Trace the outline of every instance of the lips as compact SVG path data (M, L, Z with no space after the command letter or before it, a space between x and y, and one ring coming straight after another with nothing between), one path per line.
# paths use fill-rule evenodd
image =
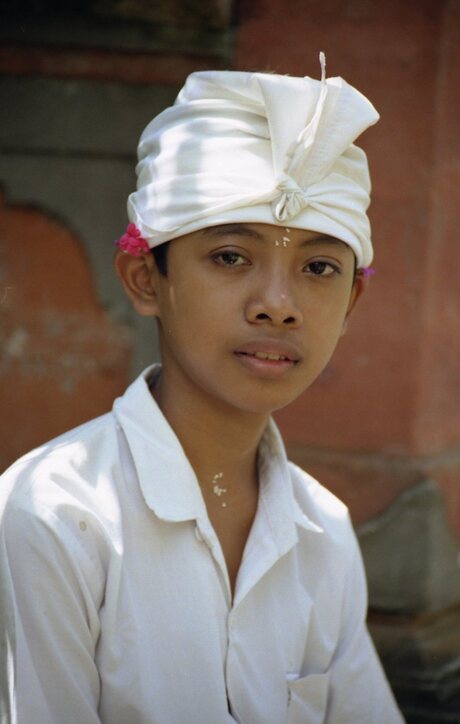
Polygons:
M266 359L274 361L289 360L289 358L283 355L280 355L276 353L259 352L255 352L253 356L259 359Z
M258 339L245 344L235 350L235 355L250 357L263 361L274 362L287 362L294 364L300 361L301 355L296 346L289 342L270 339Z
M282 362L280 361L289 362L295 362L295 361L286 356L271 352L267 352L259 351L251 354L246 352L238 351L237 350L236 354L245 356L252 357L259 360L266 360L276 362Z

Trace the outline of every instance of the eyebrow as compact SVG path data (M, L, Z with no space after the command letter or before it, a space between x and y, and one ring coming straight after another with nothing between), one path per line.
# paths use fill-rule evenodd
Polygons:
M219 237L231 234L253 238L259 240L263 240L264 236L257 231L243 224L234 223L236 224L227 224L208 227L203 230L203 235L206 236Z
M329 236L325 234L318 233L318 236L312 237L314 238L304 240L301 244L302 246L313 245L325 244L342 247L348 247L349 245L345 242L341 240L334 237Z
M256 230L244 224L236 223L228 224L206 227L203 231L203 235L215 238L218 238L230 234L252 238L260 241L264 241L266 237ZM319 232L313 238L307 239L301 242L301 246L316 245L325 243L337 246L348 246L345 242L329 235Z

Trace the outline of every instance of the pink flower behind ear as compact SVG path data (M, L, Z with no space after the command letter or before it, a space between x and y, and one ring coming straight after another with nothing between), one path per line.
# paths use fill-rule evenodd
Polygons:
M365 279L370 277L374 275L375 273L375 269L371 267L365 267L367 268L362 268L360 271L362 275Z
M126 231L115 243L118 248L125 253L128 253L134 256L139 257L141 254L149 251L149 247L145 239L141 235L140 231L132 222L128 226Z

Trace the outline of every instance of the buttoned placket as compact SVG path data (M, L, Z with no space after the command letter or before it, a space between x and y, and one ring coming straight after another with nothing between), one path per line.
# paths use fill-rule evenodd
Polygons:
M226 563L220 543L209 519L201 517L195 521L195 536L197 540L207 547L216 565L218 576L225 592L225 597L229 611L232 605L232 598L230 582Z
M251 565L242 565L238 574L233 602L231 592L227 567L220 543L210 521L206 516L196 520L194 533L198 542L207 547L216 565L216 574L225 590L227 605L227 647L225 659L225 681L229 711L236 721L243 721L239 701L241 675L238 655L235 649L238 632L239 608L259 582L283 554L297 542L297 532L294 523L278 532L284 544L282 549L275 543L267 516L266 503L262 496L246 546L243 559L249 558ZM253 565L257 560L259 565Z
M231 647L232 633L234 629L235 613L233 606L231 589L228 571L221 546L216 534L209 520L207 519L198 519L195 525L195 536L198 541L207 547L215 562L216 566L216 572L223 587L225 592L225 599L227 603L227 616L226 620L227 628L227 643L224 666L226 674L225 681L229 713L232 713L232 708L231 692L229 691L227 669L228 671L229 654Z

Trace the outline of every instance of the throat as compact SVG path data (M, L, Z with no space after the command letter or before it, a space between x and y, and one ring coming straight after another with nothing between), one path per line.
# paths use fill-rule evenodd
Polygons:
M231 482L224 483L224 476L221 472L216 482L211 481L208 487L200 481L203 496L207 509L209 519L219 540L226 563L231 589L233 597L239 569L257 510L259 489L258 481L249 481L244 485L241 481L233 487Z
M198 479L208 516L218 538L226 561L230 582L233 592L244 549L257 511L259 486L257 460L260 441L268 422L268 415L240 414L208 403L207 399L188 395L185 388L182 394L168 394L168 382L162 375L155 386L153 393L159 406L178 438Z

